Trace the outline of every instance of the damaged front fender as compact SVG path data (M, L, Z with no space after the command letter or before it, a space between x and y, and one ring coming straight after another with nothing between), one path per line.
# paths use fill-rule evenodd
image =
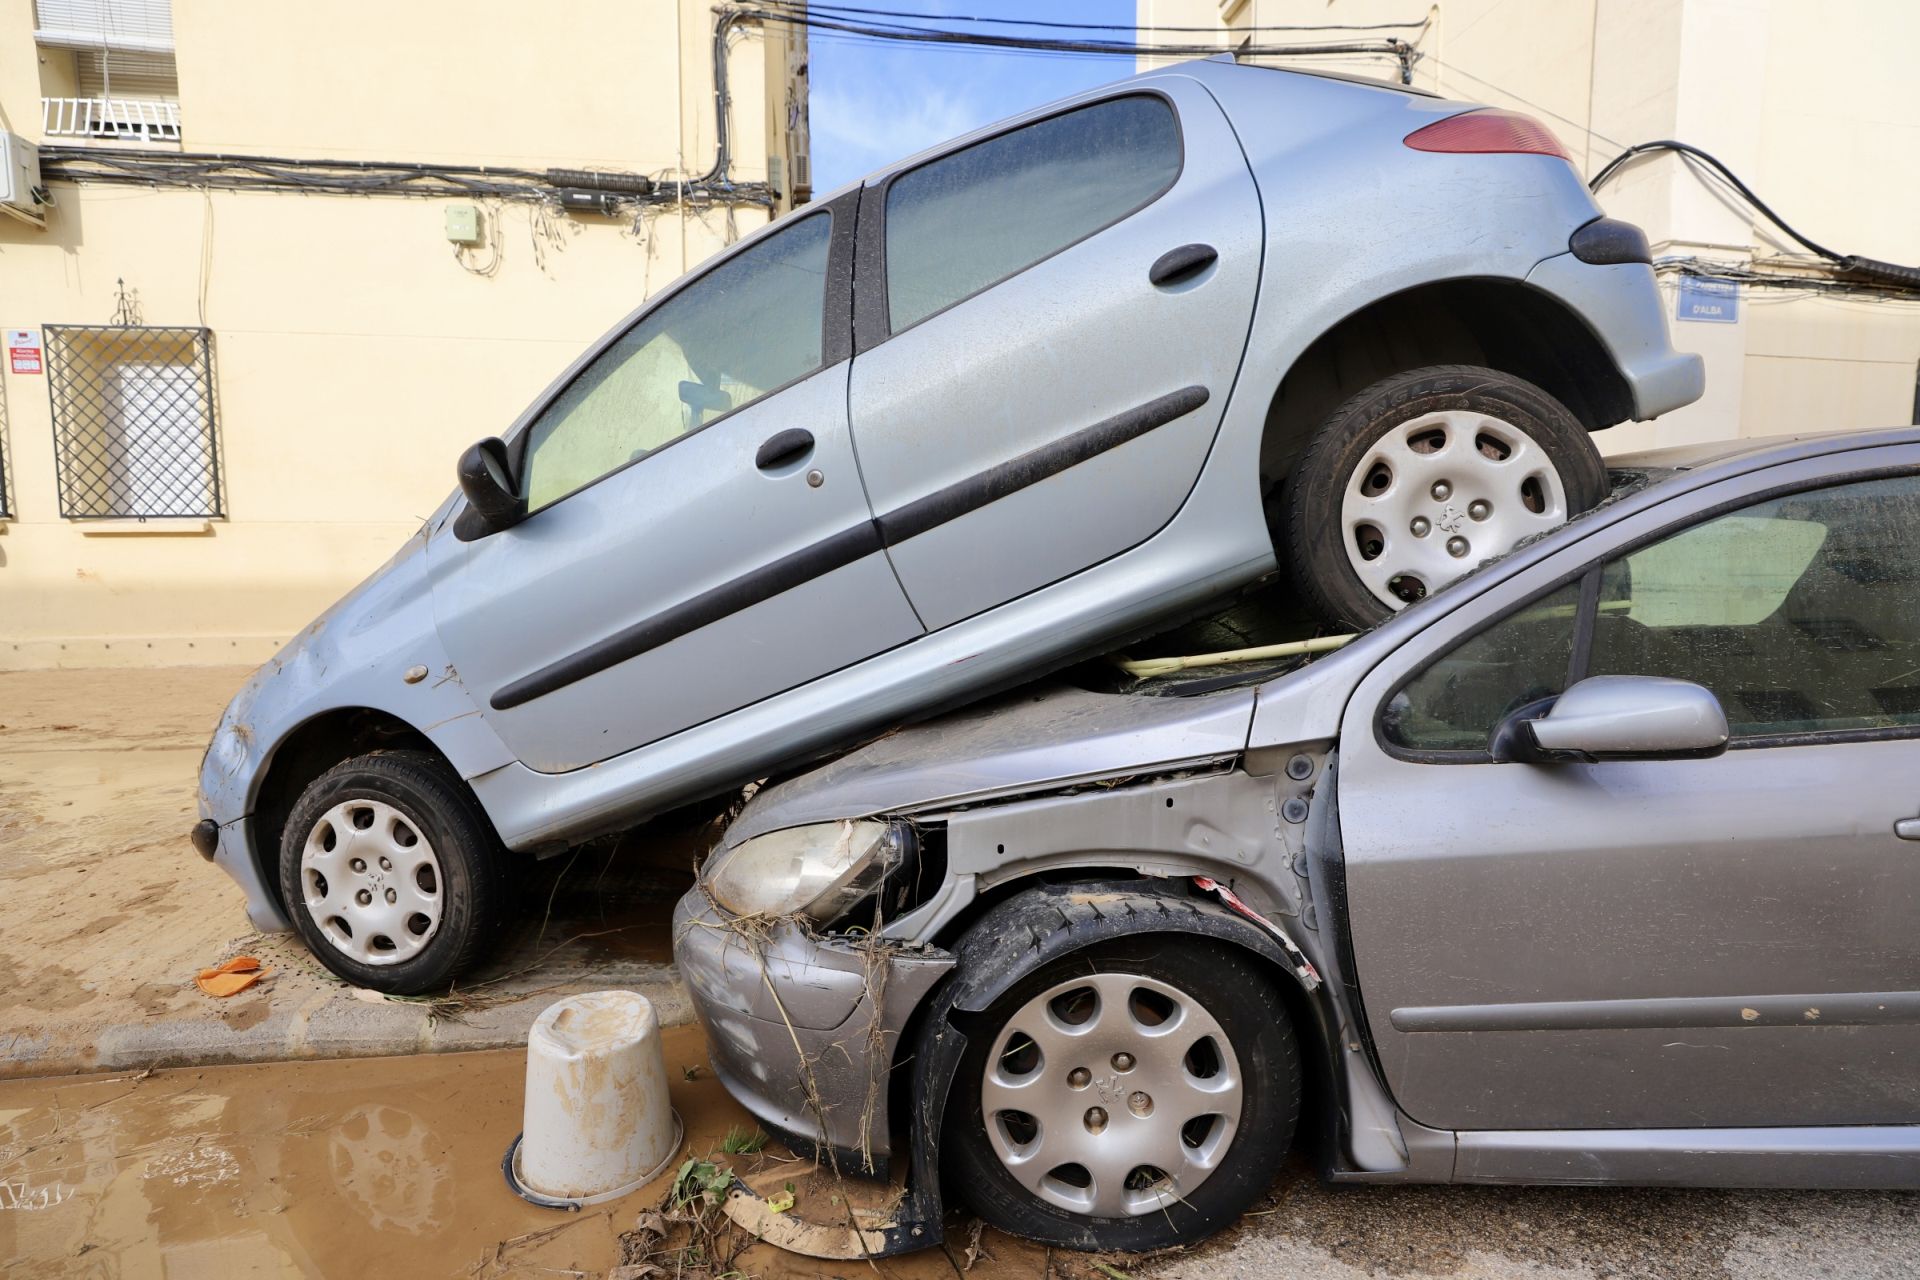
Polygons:
M966 1050L965 1015L983 1012L1020 981L1058 958L1110 939L1145 934L1189 936L1219 941L1254 952L1299 983L1323 1035L1331 1032L1333 1015L1317 972L1284 930L1245 907L1190 896L1186 881L1141 881L1122 884L1040 885L1017 894L983 915L955 946L956 972L929 1005L912 1049L915 1064L910 1122L913 1160L908 1196L888 1234L895 1251L938 1243L943 1213L939 1181L941 1132L957 1070Z

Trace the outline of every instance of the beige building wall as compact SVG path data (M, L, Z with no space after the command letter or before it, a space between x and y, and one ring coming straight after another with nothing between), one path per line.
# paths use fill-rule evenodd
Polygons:
M1430 6L1414 0L1137 0L1142 40L1192 40L1153 27L1217 26L1221 45L1326 42L1402 37L1414 45L1413 84L1446 96L1525 111L1553 127L1587 177L1629 144L1658 139L1683 140L1716 155L1801 232L1836 252L1920 265L1920 110L1907 51L1920 37L1920 5L1902 0L1442 0ZM1618 427L1599 437L1606 451L1712 439L1903 424L1916 419L1916 374L1920 369L1920 301L1819 296L1804 290L1747 286L1735 325L1672 319L1681 259L1820 277L1829 274L1804 250L1670 153L1639 159L1600 191L1602 207L1647 229L1658 260L1675 346L1703 353L1709 366L1704 400L1652 423ZM1270 60L1392 79L1400 67L1389 53ZM1410 23L1400 30L1259 32L1261 25Z
M764 207L666 204L609 218L512 200L457 200L134 187L55 182L45 229L0 216L0 327L109 323L125 288L143 323L211 328L225 519L80 522L59 517L47 376L0 371L0 408L12 518L0 523L0 667L260 659L386 558L453 487L453 463L465 444L503 430L580 350L662 285L769 219ZM292 5L172 0L182 135L180 143L88 145L330 159L615 170L648 174L665 185L704 174L715 161L714 8L707 0L582 0L541 12L510 0ZM786 28L740 23L728 37L733 181L776 183L788 208L806 179L804 41ZM68 146L73 138L43 139L41 96L71 94L72 56L36 45L31 0L0 0L0 129ZM445 237L448 205L478 204L485 242L461 249Z

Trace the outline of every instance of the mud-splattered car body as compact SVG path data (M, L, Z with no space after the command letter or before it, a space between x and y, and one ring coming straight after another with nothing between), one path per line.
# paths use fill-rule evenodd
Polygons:
M1108 938L1174 934L1223 940L1270 965L1311 1064L1321 1160L1338 1180L1920 1187L1920 1004L1912 923L1919 908L1920 697L1907 696L1920 587L1905 567L1920 507L1920 429L1619 459L1616 498L1321 659L1257 686L1170 697L1053 687L898 733L753 797L675 916L676 956L711 1038L715 1069L745 1106L800 1147L828 1147L842 1169L907 1170L912 1193L889 1246L910 1249L938 1239L942 1123L965 1094L953 1068L981 1009L1038 967ZM1750 594L1738 620L1760 646L1826 632L1806 654L1889 651L1882 665L1827 668L1828 707L1844 709L1843 676L1871 674L1874 711L1841 725L1756 729L1805 671L1780 664L1773 694L1716 675L1718 723L1599 747L1551 752L1554 697L1591 733L1623 675L1593 674L1621 625L1655 617L1619 566L1660 592L1662 551L1707 534L1729 574L1762 581L1769 539L1798 539L1766 618ZM771 837L889 823L916 852L898 862L905 880L830 917L741 917L721 904L729 861ZM1565 683L1506 715L1539 740L1515 749L1497 731L1478 754L1395 745L1426 672L1452 672L1450 689L1524 669L1526 656L1447 668L1510 619L1554 627L1569 617ZM1713 639L1691 630L1679 654L1706 653Z
M487 724L447 655L435 627L427 578L426 542L453 504L451 500L379 570L314 621L252 676L232 700L209 742L201 767L194 844L243 888L249 921L259 930L278 931L290 928L276 887L278 830L300 789L337 752L349 746L364 750L428 743L464 776L486 774L512 762L513 755Z
M747 236L654 297L578 359L512 424L475 452L515 519L494 525L472 490L449 498L397 558L288 645L245 689L218 726L203 773L195 844L241 883L255 924L284 928L282 825L304 788L329 768L389 745L432 759L473 795L506 850L549 853L857 741L865 733L1017 683L1216 600L1277 567L1265 501L1341 388L1334 347L1386 328L1430 337L1412 364L1473 360L1533 381L1576 413L1581 433L1674 410L1702 393L1700 357L1671 349L1644 236L1604 215L1557 149L1429 150L1405 141L1424 127L1475 114L1508 115L1398 89L1206 60L1156 71L994 125L893 165ZM889 310L882 238L890 195L932 165L1028 127L1142 103L1173 121L1162 193L1059 249L913 323ZM551 498L534 501L529 438L655 319L798 236L815 235L826 258L816 370L708 420L702 382L678 383L695 426ZM1368 379L1404 371L1398 339L1369 347Z

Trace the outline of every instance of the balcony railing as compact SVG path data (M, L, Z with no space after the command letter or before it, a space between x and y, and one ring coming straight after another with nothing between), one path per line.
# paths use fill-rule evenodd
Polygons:
M138 142L179 142L182 137L178 103L159 100L111 98L43 98L43 132L46 137L76 137Z

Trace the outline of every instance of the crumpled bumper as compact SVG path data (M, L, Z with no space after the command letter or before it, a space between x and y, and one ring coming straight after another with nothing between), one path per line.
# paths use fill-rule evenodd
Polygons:
M674 959L707 1035L714 1074L764 1126L795 1145L833 1148L844 1171L885 1174L892 1149L887 1080L901 1035L915 1009L955 964L952 954L937 949L885 943L870 948L863 939L811 937L792 925L779 925L762 938L736 927L697 887L680 900L673 917Z

